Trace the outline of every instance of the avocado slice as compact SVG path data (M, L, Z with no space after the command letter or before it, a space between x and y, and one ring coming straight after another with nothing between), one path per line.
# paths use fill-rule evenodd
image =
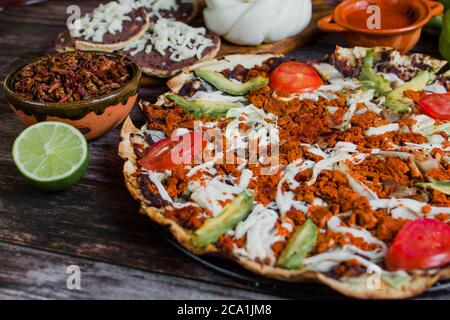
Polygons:
M248 92L253 90L262 88L266 86L269 82L268 78L259 76L252 79L244 83L237 83L232 81L228 79L222 74L218 72L210 71L206 70L196 69L193 73L198 77L204 80L213 86L217 89L225 93L235 96L245 96Z
M381 274L381 278L390 285L395 288L396 288L400 289L402 286L411 281L411 276L406 272L402 270L397 270L399 271L391 272L384 272Z
M311 219L308 219L301 227L296 230L294 234L289 241L286 247L279 258L277 264L282 267L288 269L300 269L303 265L303 261L307 254L313 250L316 244L319 232L317 226L313 223Z
M418 183L415 185L426 188L428 187L435 190L439 191L447 195L450 195L450 181L440 181L432 179L430 179L430 182L426 183Z
M391 109L398 113L406 113L412 111L413 103L410 99L404 97L404 92L408 90L415 91L420 91L424 89L427 84L431 81L433 81L435 77L433 73L426 71L421 71L412 79L408 82L390 92L386 98L386 105Z
M223 210L217 217L211 218L206 220L202 227L195 231L192 241L195 246L199 248L203 248L211 244L216 242L219 238L246 218L253 209L253 196L246 190L244 190L230 203Z
M199 117L206 116L212 118L217 118L226 114L231 108L241 107L241 104L237 102L223 101L199 100L188 100L180 96L170 93L169 93L164 96L178 105L183 108L186 112L190 113L195 117Z
M364 60L362 69L358 79L362 82L362 88L366 90L374 89L375 93L375 96L379 97L387 95L392 89L388 81L374 70L373 67L376 53L374 49L369 49L371 50L367 50L365 59Z

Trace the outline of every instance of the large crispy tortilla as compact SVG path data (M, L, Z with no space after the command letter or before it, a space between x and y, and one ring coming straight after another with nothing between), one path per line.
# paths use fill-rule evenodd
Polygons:
M381 286L377 289L369 289L367 285L370 275L364 275L357 277L336 279L319 272L308 270L289 270L261 264L244 257L234 255L225 257L230 259L247 269L259 275L274 279L291 282L314 282L326 285L347 296L362 299L404 299L422 294L440 280L450 280L450 266L445 268L414 272L411 276L411 280L399 288L393 287L382 279L380 281ZM141 192L136 174L140 169L130 140L130 134L140 130L133 125L131 118L126 118L121 131L121 141L119 145L119 154L125 161L123 171L126 185L133 198L141 203L141 213L145 214L156 223L168 229L175 239L187 249L196 255L211 254L217 255L221 253L215 245L210 245L202 251L192 245L193 232L184 228L175 221L165 217L164 212L171 207L159 208L150 206ZM182 73L168 82L168 86L174 93L178 92L186 80L191 77L190 70L203 67L216 71L233 68L239 64L250 67L256 66L274 55L233 55L210 61L185 69ZM157 103L164 103L164 99L160 98Z

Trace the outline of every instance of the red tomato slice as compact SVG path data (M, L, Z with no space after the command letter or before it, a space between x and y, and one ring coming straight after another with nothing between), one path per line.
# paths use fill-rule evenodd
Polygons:
M148 170L155 171L163 171L172 169L176 166L182 164L193 164L195 155L202 155L202 151L207 142L203 138L202 132L197 131L193 131L178 137L172 140L172 138L166 138L159 141L150 147L144 157L138 161L141 166Z
M435 119L446 120L450 120L450 93L443 94L433 94L424 96L419 102L422 112L427 115Z
M450 263L450 226L445 223L435 219L424 218L415 220L407 223L400 231L388 251L385 262L387 269L391 271L398 270L402 270L409 271L417 269L426 269L444 266Z
M317 73L315 69L306 63L294 62L285 62L280 65L270 74L269 81L270 86L277 92L288 94L308 92L313 91L323 85L323 81Z

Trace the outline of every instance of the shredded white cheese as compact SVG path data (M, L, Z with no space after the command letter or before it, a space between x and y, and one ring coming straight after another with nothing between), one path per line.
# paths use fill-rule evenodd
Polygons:
M432 84L425 87L424 90L431 93L443 94L447 93L447 89L441 84L437 81L436 82Z
M410 117L416 122L412 125L412 131L416 133L419 133L424 130L433 127L435 123L434 119L426 115L422 114L418 115L414 115Z
M248 149L250 139L258 142L258 147L273 146L278 146L279 140L279 133L277 125L276 126L277 117L270 113L265 113L263 110L251 105L239 108L233 108L228 111L227 118L234 118L227 126L225 130L224 135L229 145L227 147L228 151L243 149ZM240 129L240 124L246 124L248 129L244 130Z
M399 78L396 74L392 73L387 73L389 74L384 73L380 73L383 77L383 78L391 83L391 87L392 86L395 88L402 86L404 83L404 81Z
M206 37L206 29L202 27L195 28L181 22L164 19L159 19L154 25L150 26L149 30L142 38L137 40L123 49L129 51L131 56L134 56L141 52L150 53L154 50L164 57L168 53L171 60L177 62L195 57L200 60L205 49L214 45L211 39Z
M217 159L213 159L213 160L203 163L194 167L190 169L186 175L187 177L191 177L195 174L200 171L207 171L209 174L214 175L217 171L214 167L216 160Z
M317 271L322 272L328 272L334 267L340 263L346 261L355 259L360 263L367 268L372 267L378 267L375 263L371 262L369 257L367 257L370 253L353 246L345 246L341 249L332 249L323 253L304 259L304 264L308 269ZM368 258L368 259L362 257L361 255Z
M153 12L157 13L162 10L170 11L179 9L179 6L176 0L135 0L134 2L136 8L143 7L149 9ZM180 2L192 2L192 0L186 1L188 0L183 0Z
M152 171L148 171L148 176L150 180L156 187L162 199L163 199L169 202L169 203L173 203L172 199L164 187L161 182L163 180L168 176L171 174L156 172Z
M327 149L325 153L328 156L315 164L313 168L312 177L308 184L310 185L314 184L317 178L322 170L332 170L334 165L342 161L349 160L355 163L358 163L365 159L367 155L365 154L356 152L357 147L355 144L346 142L338 142L334 148Z
M234 251L237 254L253 260L258 259L261 261L269 260L271 265L275 262L275 259L273 251L271 247L276 242L284 239L283 236L276 235L277 231L275 227L275 224L278 219L278 214L273 210L267 208L260 204L259 203L254 209L247 218L247 219L239 223L235 230L235 238L240 239L246 236L246 243L244 248L235 248Z
M366 136L379 135L389 132L398 131L400 128L398 124L396 123L391 123L393 124L389 124L378 127L372 127L366 130L365 133Z
M221 102L228 102L237 103L241 105L242 107L249 103L247 101L244 97L238 96L232 96L226 95L219 91L208 92L202 91L197 91L193 96L188 98L190 100L212 101Z
M424 208L429 205L427 203L418 201L413 199L404 198L400 199L392 198L388 199L370 200L370 203L373 209L374 210L381 209L386 209L390 210L392 217L397 218L402 218L411 220L424 217L431 217L435 216L439 214L450 214L450 208L446 207L431 207L430 205L430 210L427 214L423 213Z
M309 207L307 203L299 201L294 200L295 195L292 191L283 192L282 188L284 183L287 182L290 189L294 189L298 187L299 183L295 180L295 176L299 173L306 170L311 168L314 166L314 162L309 160L304 160L300 159L291 163L287 166L279 183L277 187L276 202L278 208L281 214L283 215L293 207L298 210L306 212Z
M112 1L105 4L101 4L90 13L85 14L83 17L74 21L74 23L68 25L71 36L75 38L82 38L86 40L91 40L95 42L103 42L104 36L105 34L109 33L113 35L117 34L123 31L123 23L126 21L133 21L129 15L135 8L134 2L130 0L120 0L118 1Z
M150 171L146 171L147 174L150 180L156 187L161 198L166 201L170 204L175 208L182 208L192 206L197 206L196 204L191 202L183 203L174 202L161 182L172 174L171 173L170 171L163 172L165 173Z
M341 226L342 221L339 217L334 216L328 220L327 225L328 229L336 233L340 233L344 235L350 234L357 238L362 238L366 243L371 244L376 244L379 248L379 250L375 250L371 252L368 252L361 250L363 252L372 259L382 259L385 255L387 251L387 247L384 242L381 241L376 238L368 231L364 229L359 229L352 227Z
M346 129L350 127L350 122L356 111L358 103L366 105L371 104L371 101L374 97L374 90L368 90L366 91L359 91L354 93L348 97L346 102L349 107L348 109L342 118L342 123L335 128L339 129Z
M246 169L242 172L239 185L231 184L226 182L227 177L217 176L213 178L206 176L200 181L190 181L188 184L188 188L192 193L191 198L196 204L202 208L209 210L213 213L213 217L219 215L223 209L221 202L234 199L239 193L247 189L252 173L250 170ZM228 178L228 182L232 179ZM189 173L196 169L194 168Z
M344 173L348 181L349 187L360 195L368 198L369 200L378 199L378 197L376 193L364 184L353 177L344 163L339 163L338 167L338 171L339 170Z

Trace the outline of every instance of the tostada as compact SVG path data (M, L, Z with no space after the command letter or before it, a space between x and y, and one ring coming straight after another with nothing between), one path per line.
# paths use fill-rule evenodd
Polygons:
M161 96L155 104L141 102L142 109L147 116L147 124L137 129L129 118L123 125L119 153L125 161L123 170L127 187L134 198L140 202L142 212L159 224L166 227L181 244L195 254L214 254L230 259L259 275L293 282L316 281L329 286L346 295L358 298L406 298L423 293L438 281L450 278L450 139L450 114L449 73L443 73L446 63L421 54L403 55L390 48L338 48L323 60L305 63L280 55L234 55L194 65L168 81L170 92Z

